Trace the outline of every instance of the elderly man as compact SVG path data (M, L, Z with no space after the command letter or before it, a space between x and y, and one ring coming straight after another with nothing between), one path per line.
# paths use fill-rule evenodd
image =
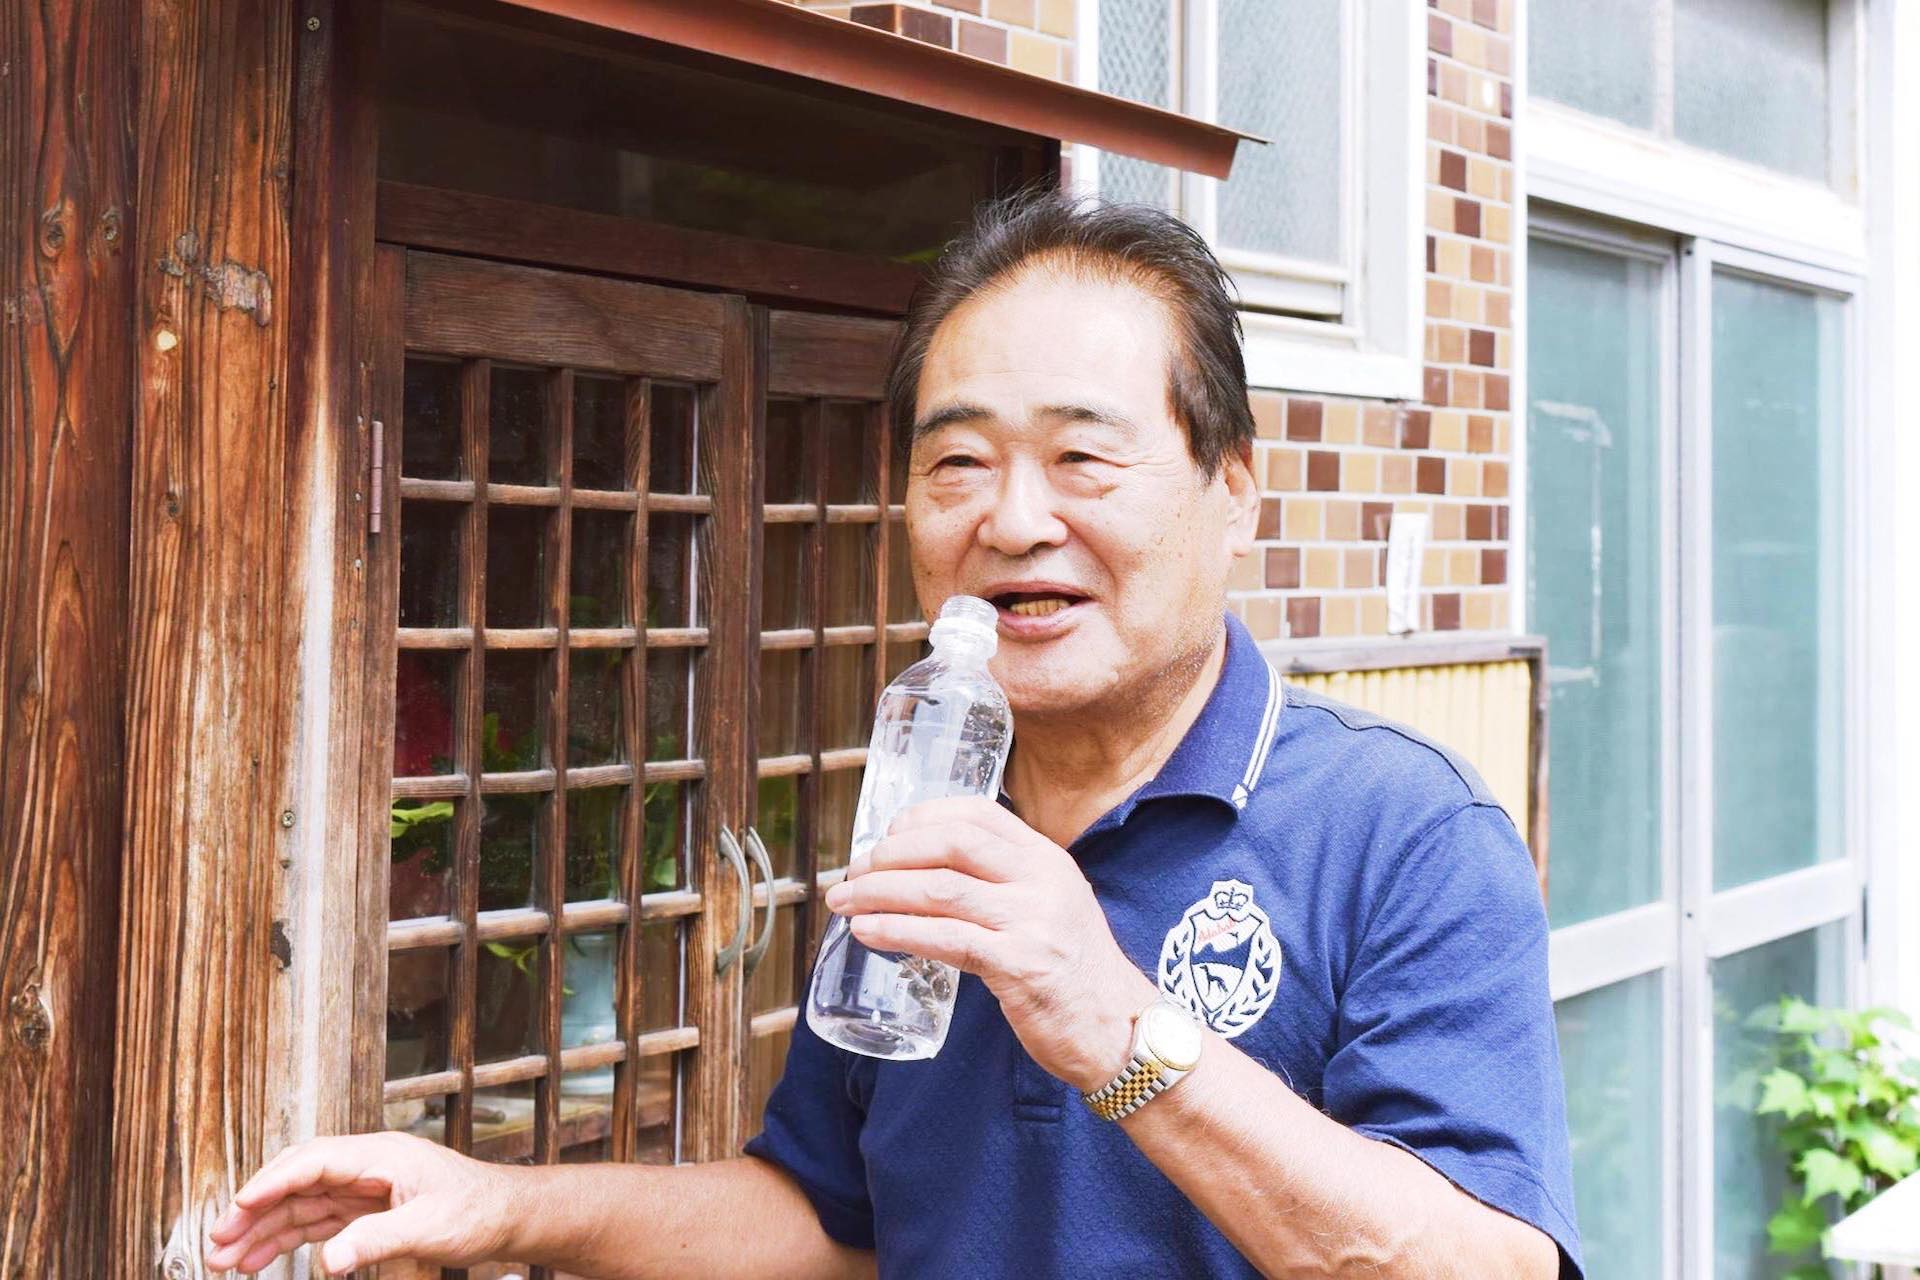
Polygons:
M454 1264L508 1257L598 1276L1058 1275L1548 1277L1579 1275L1561 1087L1546 976L1546 925L1523 842L1469 766L1407 730L1283 685L1224 603L1231 565L1252 550L1258 504L1237 316L1222 272L1198 236L1159 211L1043 195L992 207L945 256L913 306L891 380L894 416L911 447L906 512L921 603L969 592L999 605L1001 644L992 666L1014 706L1018 733L1001 802L946 800L915 809L826 898L866 944L948 960L966 971L946 1046L933 1061L881 1062L828 1047L800 1023L762 1131L737 1159L681 1168L488 1166L397 1134L320 1139L286 1151L251 1180L212 1232L211 1265L252 1269L310 1239L333 1271L403 1256Z

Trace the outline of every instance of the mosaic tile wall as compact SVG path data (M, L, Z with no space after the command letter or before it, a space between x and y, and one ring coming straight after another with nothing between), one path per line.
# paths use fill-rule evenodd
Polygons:
M1335 398L1256 388L1252 395L1259 437L1255 467L1263 488L1260 553L1242 562L1230 587L1233 606L1261 638L1357 637L1386 634L1387 610L1383 578L1388 521L1395 512L1426 512L1432 521L1423 570L1420 627L1437 631L1505 630L1509 625L1510 463L1516 419L1511 406L1514 209L1511 125L1514 0L1431 0L1428 11L1424 396L1420 403ZM1045 75L1072 78L1075 0L920 0L916 3L846 5L793 0L812 8Z

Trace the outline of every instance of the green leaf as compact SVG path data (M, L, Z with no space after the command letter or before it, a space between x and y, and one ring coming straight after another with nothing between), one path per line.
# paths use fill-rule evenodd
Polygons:
M415 827L429 823L451 819L455 808L451 801L443 800L406 807L396 804L390 807L390 839L399 839L409 833Z
M1818 1243L1829 1224L1827 1212L1818 1205L1809 1201L1803 1201L1789 1195L1784 1207L1772 1216L1767 1225L1770 1252L1787 1254L1798 1253Z
M1778 1030L1784 1034L1807 1034L1818 1033L1828 1025L1828 1019L1822 1012L1801 999L1785 996L1781 1001L1778 1010Z
M1754 1110L1757 1114L1780 1114L1793 1119L1805 1114L1811 1109L1806 1083L1798 1076L1783 1068L1777 1068L1761 1078L1761 1096Z
M1825 1266L1818 1264L1806 1264L1789 1270L1780 1280L1831 1280L1830 1274Z
M1860 1168L1850 1160L1832 1151L1816 1149L1803 1153L1796 1166L1805 1181L1807 1201L1815 1201L1828 1194L1837 1194L1843 1201L1856 1193L1866 1181Z
M1896 1180L1915 1170L1920 1161L1920 1152L1912 1142L1904 1140L1876 1121L1869 1119L1854 1119L1840 1126L1842 1136L1857 1146L1864 1161L1870 1169Z

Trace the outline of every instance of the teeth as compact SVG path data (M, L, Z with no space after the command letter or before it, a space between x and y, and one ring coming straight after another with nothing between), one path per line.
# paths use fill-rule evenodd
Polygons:
M1045 599L1021 601L1009 606L1009 611L1020 616L1048 616L1068 606L1066 600L1059 598L1047 598Z

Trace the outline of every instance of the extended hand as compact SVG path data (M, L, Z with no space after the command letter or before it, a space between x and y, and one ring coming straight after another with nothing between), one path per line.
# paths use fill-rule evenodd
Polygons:
M395 1133L313 1139L286 1149L260 1169L235 1195L234 1203L209 1231L208 1267L253 1273L306 1242L325 1242L317 1258L330 1274L339 1274L379 1261L407 1258L459 1267L501 1255L511 1198L504 1184L508 1171L460 1155L425 1140Z
M855 938L873 949L903 952L945 962L978 975L992 991L1021 1043L1041 1067L1085 1092L1103 1085L1125 1065L1131 1043L1132 1019L1154 996L1153 984L1121 952L1089 883L1071 855L999 805L982 797L928 801L898 818L887 835L826 894L828 908L848 917Z

